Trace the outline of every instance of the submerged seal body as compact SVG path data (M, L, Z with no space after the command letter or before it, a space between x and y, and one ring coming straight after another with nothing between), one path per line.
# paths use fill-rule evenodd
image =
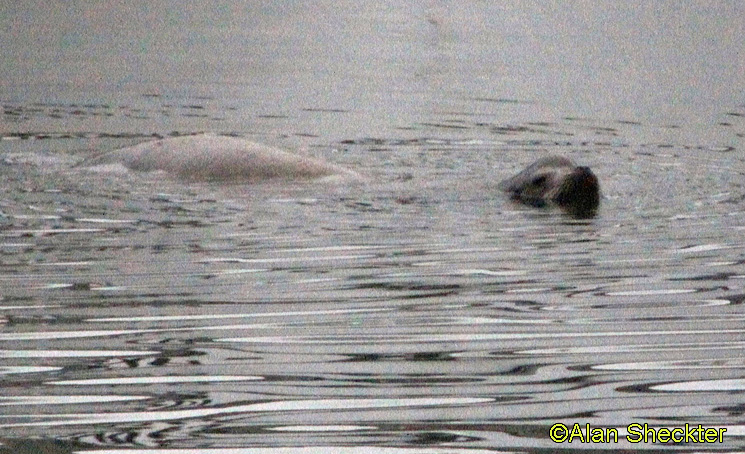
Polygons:
M83 166L96 166L118 163L134 171L164 171L186 180L232 182L255 182L272 179L284 179L288 180L333 178L338 177L355 180L362 179L359 174L346 168L317 159L294 154L269 146L238 138L208 134L200 134L145 142L137 145L112 151L83 162Z
M551 204L557 205L569 214L579 217L590 217L595 215L599 204L600 196L599 181L589 167L577 166L569 159L557 156L548 156L538 160L513 177L501 182L499 187L510 195L511 199L533 206L545 206Z

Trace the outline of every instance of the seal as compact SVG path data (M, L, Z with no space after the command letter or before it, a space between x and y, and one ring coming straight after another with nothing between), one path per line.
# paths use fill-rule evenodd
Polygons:
M568 158L557 156L548 156L535 161L521 172L514 176L501 182L499 188L508 193L512 199L525 204L538 207L557 205L570 215L581 218L585 218L594 216L599 205L600 196L599 181L589 167L577 166Z
M290 153L270 146L238 138L209 134L200 134L145 142L134 146L118 149L86 160L80 165L90 167L112 164L120 164L131 170L147 172L152 171L163 171L185 180L250 183L273 179L296 180L324 179L329 180L361 180L362 176L356 172L322 160Z

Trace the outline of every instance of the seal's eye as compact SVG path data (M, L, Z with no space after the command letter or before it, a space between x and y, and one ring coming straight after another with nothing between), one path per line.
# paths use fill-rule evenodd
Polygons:
M535 186L541 186L545 184L547 179L548 178L544 175L542 175L537 177L532 180L531 184Z

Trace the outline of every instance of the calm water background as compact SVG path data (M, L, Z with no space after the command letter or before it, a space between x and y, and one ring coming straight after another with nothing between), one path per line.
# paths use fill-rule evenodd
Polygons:
M453 453L660 450L745 452L745 226L745 39L745 6L740 2L489 2L173 2L4 2L0 8L0 369L0 453L130 452L135 453ZM75 166L87 156L161 136L204 131L235 135L339 162L371 176L371 182L349 186L296 183L254 185L187 184L157 175L94 172ZM588 222L514 205L497 193L495 183L549 152L565 155L592 167L601 180L604 197L599 215ZM552 443L548 430L555 422L621 428L633 422L673 428L687 424L728 428L724 443L694 445Z

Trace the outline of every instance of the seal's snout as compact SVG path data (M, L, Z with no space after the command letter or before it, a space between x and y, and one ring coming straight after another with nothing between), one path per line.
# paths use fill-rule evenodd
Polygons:
M579 166L573 169L564 179L559 189L554 197L554 202L571 214L580 217L590 217L594 215L599 205L600 197L599 183L597 178L589 167Z
M591 192L599 192L599 186L598 179L590 169L589 167L583 167L576 167L569 177L579 190L583 190Z
M595 177L590 168L586 166L577 166L574 171L575 174L582 176Z

